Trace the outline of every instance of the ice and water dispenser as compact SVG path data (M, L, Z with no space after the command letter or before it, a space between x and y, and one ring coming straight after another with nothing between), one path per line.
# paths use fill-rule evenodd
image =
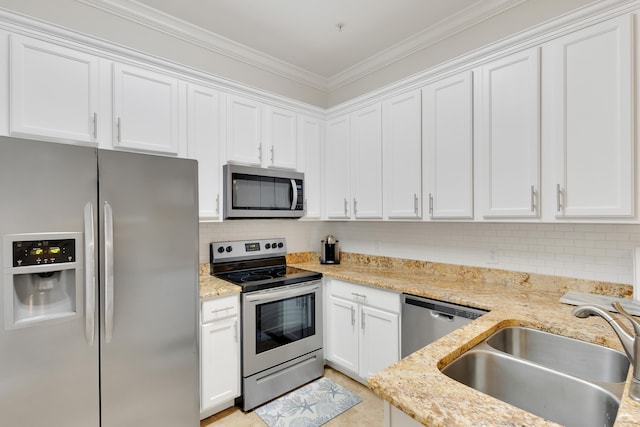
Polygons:
M4 329L13 329L44 322L79 316L81 305L83 272L82 245L82 233L58 233L36 234L10 234L4 237L3 273L4 279Z

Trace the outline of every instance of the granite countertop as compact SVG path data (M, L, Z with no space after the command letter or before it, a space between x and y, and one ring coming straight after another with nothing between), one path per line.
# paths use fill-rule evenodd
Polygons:
M202 301L220 296L232 294L241 292L241 287L213 276L210 275L209 264L200 264L199 268L200 278L200 284L199 288L200 292L200 300Z
M427 426L461 426L476 425L499 426L553 426L558 425L454 381L440 372L441 368L497 330L507 326L522 325L623 350L610 325L598 316L580 320L571 314L573 307L559 302L559 298L569 289L626 297L631 296L631 286L497 270L348 254L342 253L342 265L320 265L314 256L292 258L290 263L300 268L321 272L326 276L347 280L391 290L489 310L489 313L390 366L369 379L369 386L376 394ZM628 389L632 373L631 369L614 426L637 426L640 422L640 404L628 398Z

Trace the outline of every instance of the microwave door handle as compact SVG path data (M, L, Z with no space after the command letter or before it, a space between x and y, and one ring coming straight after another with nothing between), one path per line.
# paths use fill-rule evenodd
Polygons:
M295 210L298 198L298 194L297 185L295 179L291 179L292 193L293 197L292 198L291 210Z

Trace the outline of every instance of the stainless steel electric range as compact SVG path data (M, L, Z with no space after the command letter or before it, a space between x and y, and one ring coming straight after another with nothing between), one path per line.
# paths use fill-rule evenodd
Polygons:
M243 410L248 411L274 398L323 375L324 367L322 317L322 274L287 266L285 256L287 251L285 238L216 242L210 244L211 274L242 287L241 303L242 307L242 366L243 388L241 402Z

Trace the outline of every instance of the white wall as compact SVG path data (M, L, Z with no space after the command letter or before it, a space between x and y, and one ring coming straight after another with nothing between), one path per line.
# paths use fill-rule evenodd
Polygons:
M279 221L242 221L208 224L201 224L201 262L208 262L208 242L259 237L286 237L290 252L309 251L319 251L321 239L328 233L334 234L339 240L343 251L484 267L631 284L632 280L632 248L640 246L640 225L546 224L478 223L407 223L373 222L308 222L283 220ZM488 263L492 249L496 253L497 263Z

